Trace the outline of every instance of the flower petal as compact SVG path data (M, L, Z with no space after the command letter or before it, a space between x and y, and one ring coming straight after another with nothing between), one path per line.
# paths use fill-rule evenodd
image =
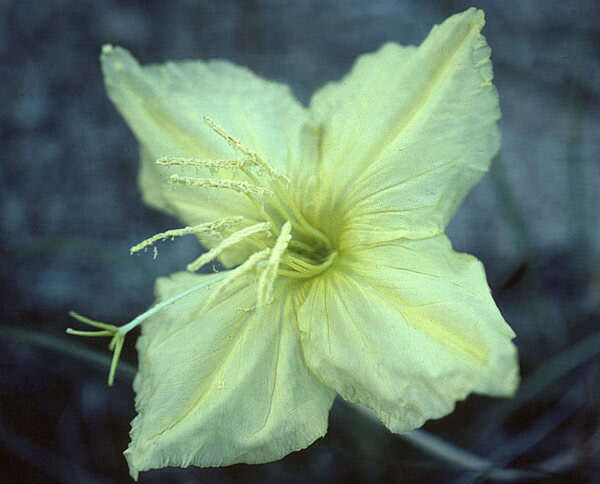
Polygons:
M337 213L337 224L345 231L339 244L342 249L361 244L375 243L402 237L415 239L428 237L441 233L470 188L482 177L499 148L500 137L496 122L500 115L497 92L491 81L493 76L489 48L480 31L485 23L482 10L469 9L448 19L441 25L435 27L420 47L404 47L390 43L374 53L361 56L351 71L341 82L329 84L315 94L310 106L313 114L323 125L321 177L332 183L331 196L321 203L328 204L327 217Z
M162 157L191 157L204 160L222 160L240 158L241 154L234 150L206 124L203 117L208 117L278 170L285 174L289 165L298 163L295 157L302 156L302 147L313 138L305 136L308 112L295 100L287 86L259 78L247 69L222 60L171 62L159 65L141 66L127 50L117 47L105 46L101 58L106 87L110 98L129 124L140 144L142 161L139 181L145 203L178 217L190 226L233 215L243 215L249 219L248 225L254 223L260 218L256 209L245 196L237 192L181 186L175 188L167 183L168 176L174 173L199 177L247 179L242 173L224 169L215 174L204 168L158 167L155 162ZM237 253L228 250L222 261L229 266L238 264L248 256L248 250ZM206 246L213 247L210 240L202 239Z
M275 289L275 303L258 310L251 309L257 294L253 284L235 282L227 294L218 297L210 308L204 309L203 304L213 289L207 288L182 299L144 324L138 346L140 366L135 382L137 417L132 421L131 442L126 454L132 476L136 478L139 471L168 466L220 466L238 463L258 463L276 460L293 451L304 448L326 432L328 415L335 393L317 380L307 367L303 359L296 324L296 304L288 287L282 284ZM159 299L168 298L215 275L207 276L179 273L167 278L157 279L156 291Z
M306 363L320 379L347 400L359 402L373 409L390 430L400 433L421 426L426 419L442 417L452 411L455 400L464 399L470 391L501 396L512 395L518 382L518 365L516 351L511 341L514 334L499 312L490 294L482 264L472 256L454 252L444 235L418 241L405 241L357 251L352 260L340 260L340 266L315 280L306 289L306 298L298 317Z

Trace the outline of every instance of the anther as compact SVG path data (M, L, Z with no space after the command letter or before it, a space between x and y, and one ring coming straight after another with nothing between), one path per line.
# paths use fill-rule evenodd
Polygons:
M133 254L151 245L160 240L193 234L205 234L212 235L221 234L224 230L233 228L234 226L238 225L243 221L243 217L239 216L229 217L206 223L193 226L190 226L179 229L174 229L159 233L145 240L130 248L130 253Z
M251 255L243 264L232 270L226 278L211 294L205 304L205 308L209 308L212 303L230 287L233 283L252 271L257 265L260 262L267 258L271 252L271 248L266 248Z
M258 154L248 148L218 125L209 117L204 117L204 120L212 130L229 143L232 147L248 157L250 162L260 169L266 172L271 178L276 179L282 182L287 186L289 183L289 179L284 175L278 173L271 165L260 158Z
M214 179L190 177L174 174L169 177L169 183L174 184L179 184L196 187L209 188L227 189L248 195L257 195L261 197L274 195L272 191L266 188L251 184L247 182L227 179Z
M203 254L187 266L187 270L192 272L197 270L217 257L225 250L230 247L237 244L250 236L263 232L270 236L270 232L271 224L267 222L263 222L245 228L234 233L225 239L216 247Z
M249 164L253 164L251 160L247 159L225 160L202 160L193 158L171 157L164 157L157 159L156 164L163 166L189 166L199 168L234 169L242 168Z
M267 266L263 271L260 276L257 289L257 302L259 307L270 302L272 296L274 283L277 276L278 269L283 255L291 239L291 225L288 220L282 227L281 232L270 254Z

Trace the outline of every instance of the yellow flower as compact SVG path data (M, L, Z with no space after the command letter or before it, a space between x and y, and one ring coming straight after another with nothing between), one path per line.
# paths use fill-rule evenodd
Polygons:
M180 218L188 227L159 234L131 249L133 253L166 238L194 233L210 250L190 264L187 271L156 281L158 305L121 329L99 326L120 351L125 332L144 320L138 347L140 365L135 384L137 411L126 456L134 479L143 470L168 466L212 466L273 461L309 445L327 431L328 412L336 395L371 408L392 432L406 432L452 411L455 403L471 392L510 396L518 384L518 368L512 333L492 299L481 262L469 255L454 252L443 230L470 188L484 175L501 142L497 122L500 115L488 45L480 32L484 24L484 13L471 8L435 27L420 47L405 47L390 43L371 54L360 56L348 76L317 91L307 109L297 103L286 86L259 78L246 69L221 60L178 62L143 67L124 49L105 46L101 59L108 93L140 142L142 163L139 181L145 202ZM215 258L232 270L210 275L193 273Z

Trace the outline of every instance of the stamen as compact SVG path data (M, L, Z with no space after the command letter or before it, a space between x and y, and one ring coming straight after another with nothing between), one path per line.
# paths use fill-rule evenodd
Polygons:
M289 268L293 269L293 271L285 269L278 269L278 275L296 278L308 278L313 277L327 270L334 262L338 254L338 251L332 251L322 263L318 264L313 264L307 263L296 257L290 256L289 253L285 255L283 262Z
M226 279L213 291L207 300L205 304L207 308L234 283L234 282L250 272L256 267L258 263L267 258L272 249L267 248L253 254L242 264L230 272Z
M213 188L228 189L248 195L257 195L261 197L274 195L272 191L266 188L248 183L249 182L224 179L214 179L190 177L174 174L169 177L169 183L174 184L180 184L188 186L208 188Z
M248 159L230 160L202 160L194 158L170 157L163 157L156 161L157 164L165 166L190 166L198 168L234 169L242 168L249 164L253 164L252 160Z
M291 268L298 271L303 272L309 272L314 265L306 262L296 257L291 256L288 254L285 259L285 264Z
M235 149L249 157L249 161L259 168L264 171L272 178L283 182L287 186L289 183L289 179L284 175L278 173L271 165L260 158L257 153L254 152L245 146L238 140L228 133L214 122L210 117L204 117L204 121L220 136L224 139Z
M266 232L269 237L270 233L271 224L267 222L263 222L245 228L234 233L223 241L216 247L203 254L187 266L187 270L192 272L197 270L201 267L217 257L226 249L257 233Z
M291 225L288 220L282 227L281 232L273 248L268 261L267 266L261 274L258 284L257 291L257 301L259 307L270 302L272 297L274 282L277 276L278 269L283 255L291 239Z
M224 231L238 225L243 221L243 217L240 216L228 217L211 222L206 223L193 226L190 226L179 229L174 229L159 233L145 240L130 248L130 253L133 254L151 245L160 240L193 234L198 234L202 233L211 235L220 234Z
M222 128L218 125L215 122L212 118L206 116L202 119L208 124L208 126L220 136L224 139L235 149L250 157L253 161L257 155L252 151L246 147L239 141L234 137L228 133Z

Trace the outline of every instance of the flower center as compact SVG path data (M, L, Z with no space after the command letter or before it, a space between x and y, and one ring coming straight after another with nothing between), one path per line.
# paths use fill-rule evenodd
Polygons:
M332 248L330 243L326 236L309 225L310 230L305 232L302 226L298 227L292 223L292 238L288 244L288 248L282 258L281 267L278 272L280 275L297 278L308 278L313 277L323 272L332 265L338 253Z
M255 206L255 218L263 221L249 226L243 216L227 217L200 225L171 230L158 234L131 248L132 253L145 249L159 240L189 234L220 237L220 242L188 265L187 270L195 271L216 258L226 250L240 244L258 248L241 265L231 271L222 284L225 288L232 280L253 272L258 273L257 299L260 306L270 300L274 282L278 276L292 278L304 279L317 276L329 268L337 257L337 253L327 236L308 222L289 197L289 181L287 177L279 173L256 153L249 149L209 118L204 119L212 130L230 144L243 157L232 160L203 160L191 158L168 157L157 160L158 165L170 167L183 167L208 168L212 175L224 169L231 173L239 172L245 180L214 178L203 178L171 174L168 183L208 189L230 190L243 194Z

